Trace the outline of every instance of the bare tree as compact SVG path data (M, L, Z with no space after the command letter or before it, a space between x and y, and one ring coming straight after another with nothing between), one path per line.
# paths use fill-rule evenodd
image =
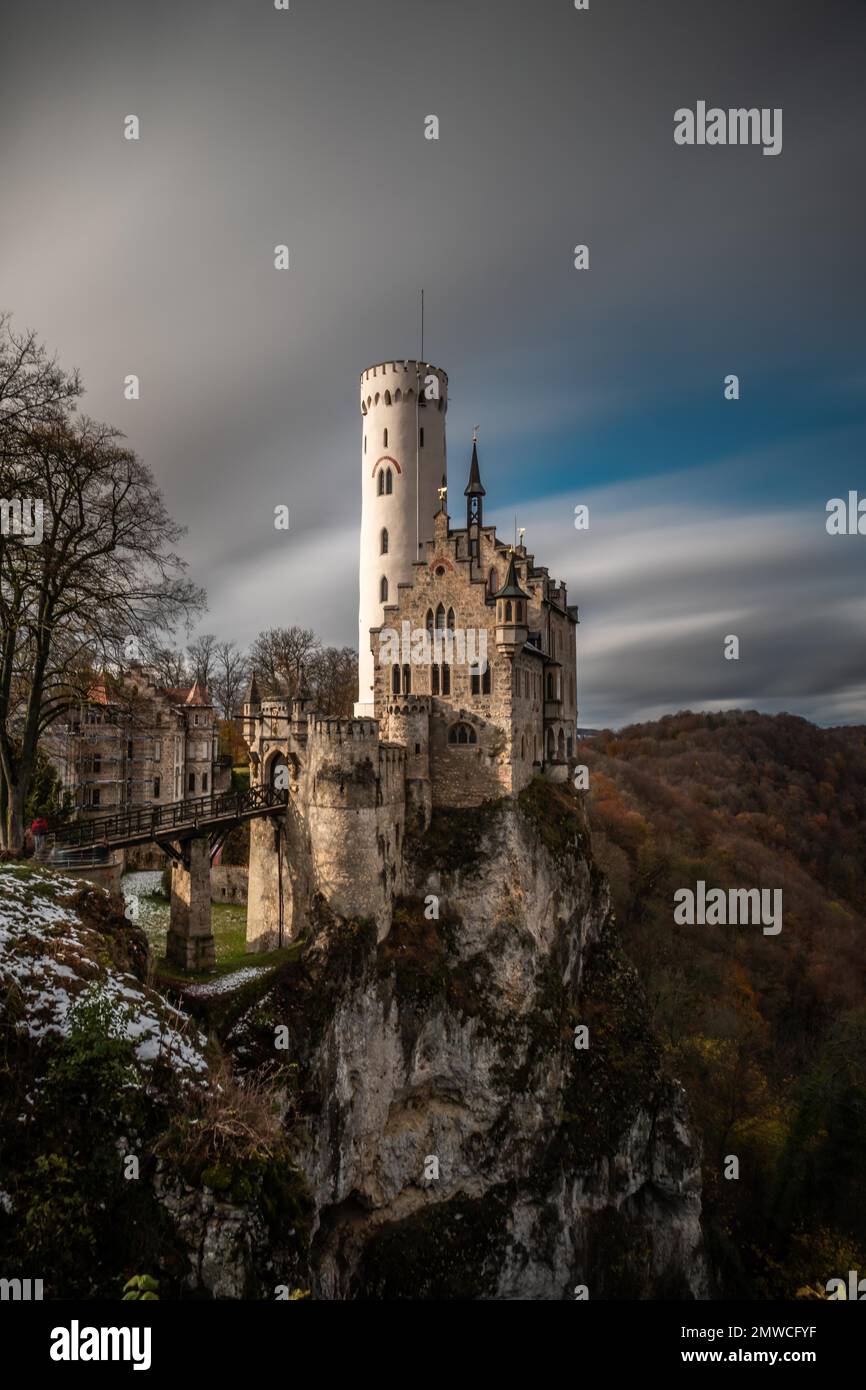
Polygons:
M353 649L346 647L340 649L328 647L322 649L311 658L307 673L311 692L319 709L326 714L336 716L351 716L358 687L358 656Z
M182 689L192 686L193 676L187 664L186 654L182 651L163 646L152 646L147 655L147 666L157 684L165 688L174 689Z
M51 358L32 330L17 333L12 329L10 314L0 311L0 465L3 487L1 495L6 500L15 494L7 484L22 481L14 465L21 464L27 451L26 443L29 432L37 426L60 423L73 409L82 392L78 371L66 372Z
M249 656L250 664L256 672L264 693L296 695L303 681L304 673L314 656L321 648L320 640L312 630L292 626L288 628L274 628L261 633L252 645Z
M249 667L245 654L241 652L232 640L219 642L214 649L215 671L213 682L213 695L222 718L227 720L232 719L239 713L244 686L248 677Z
M23 544L20 537L0 535L0 789L3 813L0 845L18 852L23 844L23 809L36 764L38 739L45 729L88 693L81 682L106 666L118 665L131 637L143 644L204 606L204 594L184 577L185 565L172 547L184 532L170 518L152 474L131 450L121 445L119 432L83 417L76 424L61 418L13 428L14 457L2 459L3 497L8 483L43 505L43 532L39 544Z
M187 646L187 655L189 665L194 677L205 689L209 688L215 668L215 653L218 639L212 634L203 634Z

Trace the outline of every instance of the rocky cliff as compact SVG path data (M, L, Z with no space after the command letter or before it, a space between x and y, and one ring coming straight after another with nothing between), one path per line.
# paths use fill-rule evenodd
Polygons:
M700 1224L700 1168L678 1086L662 1077L638 982L619 951L606 882L593 865L583 813L571 789L538 782L514 801L436 815L428 834L408 846L413 892L399 903L390 935L377 946L373 924L335 919L320 908L317 929L303 955L227 1031L226 1043L248 1074L273 1065L275 1037L289 1030L283 1070L286 1128L313 1202L309 1278L314 1296L329 1299L433 1298L550 1299L612 1297L702 1297L707 1293Z
M528 1299L702 1297L707 1292L701 1233L699 1164L677 1084L664 1079L638 982L620 952L605 880L593 865L583 811L571 788L536 782L518 799L435 816L428 833L406 845L406 894L382 943L373 921L337 918L318 900L309 939L273 970L245 971L198 995L187 989L172 1002L148 985L146 941L104 891L24 868L0 869L0 1011L5 1049L0 1107L0 1253L8 1274L46 1271L46 1297L116 1297L130 1275L157 1278L161 1297L376 1299Z

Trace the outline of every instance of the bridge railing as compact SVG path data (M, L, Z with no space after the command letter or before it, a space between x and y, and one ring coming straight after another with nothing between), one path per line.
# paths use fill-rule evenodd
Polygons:
M268 786L256 786L242 791L220 793L117 814L83 823L62 832L57 839L57 848L112 843L144 837L154 839L160 836L170 838L173 832L220 820L239 819L258 810L265 811L287 803L288 791Z

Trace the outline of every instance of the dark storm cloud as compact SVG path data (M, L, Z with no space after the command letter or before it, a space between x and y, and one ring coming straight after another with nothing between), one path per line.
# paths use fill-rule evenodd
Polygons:
M743 509L735 503L708 503L700 507L683 501L683 477L654 477L643 484L579 494L579 502L589 505L589 530L573 530L575 496L550 499L522 508L520 518L529 548L547 557L555 577L572 576L568 601L579 601L579 721L586 726L617 726L681 708L759 707L772 711L820 711L826 723L862 722L866 689L866 605L863 601L863 557L858 537L829 537L823 503L795 511ZM739 637L739 660L725 659L725 637Z
M696 391L710 393L735 361L756 399L764 375L823 363L862 400L862 55L863 9L853 4L594 3L584 15L565 3L295 3L285 14L260 3L85 4L6 9L0 89L3 191L0 200L0 302L84 372L87 411L118 424L158 475L173 513L190 528L185 553L212 601L205 627L246 642L267 624L302 621L336 642L356 640L359 459L358 373L371 362L418 353L418 287L426 286L426 353L449 372L452 498L460 495L472 423L481 422L490 501L546 512L582 477L584 432L626 422L639 455L645 418ZM807 589L795 558L798 519L785 504L784 419L726 502L753 587L707 581L708 551L689 539L720 518L701 514L700 483L688 497L688 527L669 517L663 554L635 504L613 513L593 570L553 536L574 596L605 620L583 628L582 685L593 692L593 723L712 698L787 703L819 717L854 717L861 683L845 652L858 583L847 555L816 549ZM770 161L753 149L676 149L672 112L697 100L785 108L784 152ZM749 620L749 657L716 670L716 625ZM762 470L780 494L761 514L782 529L759 542L753 484ZM575 243L591 244L591 272L571 269ZM140 374L141 401L123 401L123 376ZM125 114L141 117L141 141L121 139ZM291 271L272 269L273 246L290 246ZM273 531L273 508L291 507L291 532ZM426 114L440 116L440 141L422 139ZM717 455L710 423L698 465ZM613 484L623 460L601 446ZM787 604L788 581L800 589L796 611Z

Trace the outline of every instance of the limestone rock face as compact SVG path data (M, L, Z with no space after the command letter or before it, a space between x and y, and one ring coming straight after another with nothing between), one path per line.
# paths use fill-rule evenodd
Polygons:
M618 946L606 882L594 867L583 813L571 789L538 782L514 800L435 816L429 832L406 851L413 891L397 904L391 934L378 944L374 924L336 919L325 913L303 958L236 1027L229 1041L247 1067L266 1061L275 1023L288 1024L295 1080L286 1118L313 1201L311 1284L313 1296L329 1299L430 1298L521 1299L705 1297L707 1283L700 1224L700 1164L678 1084L663 1078L639 985ZM588 1029L588 1047L576 1048L582 1025Z

